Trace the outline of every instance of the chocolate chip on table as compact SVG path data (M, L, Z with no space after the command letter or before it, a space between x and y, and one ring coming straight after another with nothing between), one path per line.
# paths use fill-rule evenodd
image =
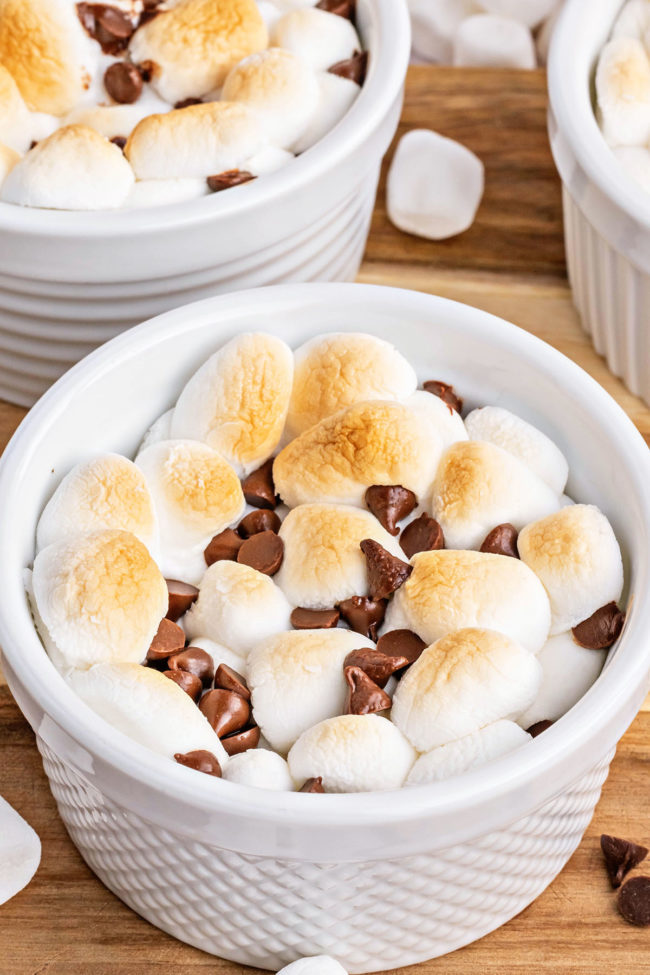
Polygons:
M247 700L250 700L251 694L245 678L232 668L224 664L220 664L217 669L214 681L215 688L227 690L237 694Z
M126 147L127 141L127 137L117 135L111 138L110 141L112 143L122 150Z
M452 385L439 381L431 380L423 383L423 389L428 392L437 396L445 402L451 412L461 413L463 408L463 399L457 395Z
M408 666L410 661L404 655L390 656L375 648L363 648L349 652L344 661L344 668L355 667L361 669L381 690L385 687L390 677L396 672Z
M221 777L222 773L219 762L215 756L210 752L206 750L197 750L186 753L176 753L174 756L176 762L194 770L217 777Z
M367 73L368 55L367 51L360 52L356 51L351 58L336 63L328 68L328 72L355 82L359 85L363 85Z
M223 747L229 756L233 756L246 751L252 748L256 748L259 743L261 733L258 726L251 726L226 736L221 739Z
M597 609L592 616L578 624L572 631L575 642L588 649L605 649L611 647L621 634L625 620L625 614L621 612L615 602L611 602Z
M166 580L169 596L168 610L165 618L175 622L186 613L198 597L199 591L197 587L178 580L168 579Z
M135 65L122 61L117 61L108 67L104 76L104 85L107 92L114 101L120 104L131 104L137 101L143 91L143 80L139 70Z
M419 552L444 549L445 545L443 530L437 521L428 514L424 513L405 527L400 538L400 546L409 559Z
M327 629L336 627L340 618L340 613L338 609L315 610L299 607L292 611L290 619L292 627L297 630L312 629Z
M480 547L480 552L519 558L519 555L517 546L518 532L512 524L508 523L504 523L497 526L489 532Z
M308 778L303 785L298 791L301 793L324 794L325 790L323 786L323 781L321 776Z
M207 184L209 189L214 193L222 191L255 180L256 176L248 171L233 169L214 175L207 177Z
M625 921L631 924L642 927L650 926L650 877L641 876L630 879L622 886L618 895L617 904L619 912Z
M189 672L180 669L176 670L169 669L163 672L164 676L172 680L196 702L199 700L203 689L202 681L195 675Z
M174 109L179 110L199 104L203 104L202 99L190 97L177 102L174 106Z
M273 459L269 459L266 463L246 477L242 483L242 488L246 502L253 507L274 510L279 503L276 495L272 472L273 468Z
M269 576L273 576L279 569L282 563L284 555L284 544L281 538L275 533L271 531L264 531L249 538L243 542L237 557L237 561Z
M243 544L243 539L235 530L228 528L214 536L204 551L204 555L205 561L208 567L216 562L224 560L236 561L240 549Z
M211 655L201 648L190 646L168 658L168 666L170 670L187 672L197 677L205 687L210 685L214 677L214 663Z
M416 633L408 629L396 629L381 636L377 643L377 650L389 657L405 657L410 665L418 660L427 645Z
M377 640L378 629L384 619L387 606L387 599L374 600L365 596L353 596L339 603L340 615L350 628L374 641Z
M209 722L216 734L221 738L235 731L239 731L247 725L250 717L250 707L248 702L238 694L231 691L219 688L209 691L203 695L199 704L199 708Z
M648 855L648 849L642 846L626 840L602 833L600 843L607 871L613 888L620 887L628 872L640 864Z
M554 722L549 720L540 720L526 729L526 732L534 738L537 737L550 728Z
M372 539L365 539L360 544L361 549L365 556L367 565L369 594L374 601L386 598L398 589L410 575L413 567L389 553L382 545Z
M120 10L113 6L104 4L78 3L76 7L79 18L86 32L99 43L104 54L117 55L124 51L127 47L135 28L130 18Z
M316 4L316 8L342 17L353 21L355 17L356 0L321 0Z
M344 675L349 688L346 700L345 713L359 715L375 713L389 709L392 703L390 697L359 667L347 665L344 669Z
M237 531L240 536L245 539L265 531L272 531L277 533L281 526L281 521L276 512L266 509L259 509L250 513L244 517L238 526Z
M368 508L381 524L391 535L395 536L399 534L399 530L396 526L398 522L410 514L417 505L417 499L414 493L400 485L385 486L381 485L373 485L365 491L365 502Z
M184 649L185 643L185 635L183 630L174 622L165 617L161 622L147 653L147 660L160 660L168 657Z

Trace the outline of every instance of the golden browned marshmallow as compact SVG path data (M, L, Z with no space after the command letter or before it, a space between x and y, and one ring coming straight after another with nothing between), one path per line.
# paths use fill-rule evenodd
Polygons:
M7 146L20 153L26 152L31 142L29 111L11 74L0 63L0 139Z
M375 485L401 485L414 492L421 502L428 496L442 450L442 442L438 433L425 415L397 402L376 401L352 405L346 410L324 420L307 430L284 448L274 462L275 485L283 501L290 507L318 501L323 501L361 506L366 488Z
M268 33L255 0L178 0L171 9L162 12L136 31L130 43L130 54L133 61L140 62L149 60L155 62L152 84L161 97L172 104L189 97L200 97L220 87L231 67L243 58L265 48L268 42Z
M15 150L0 142L0 188L15 165L20 161L21 157Z

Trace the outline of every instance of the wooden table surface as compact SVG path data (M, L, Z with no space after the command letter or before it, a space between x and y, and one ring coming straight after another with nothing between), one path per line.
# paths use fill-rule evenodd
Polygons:
M505 317L545 339L582 365L621 403L650 444L650 411L612 376L581 331L571 303L564 264L559 185L549 152L545 127L546 98L544 72L489 71L418 67L410 71L402 128L430 127L464 142L484 160L487 170L486 193L475 224L466 234L448 242L431 243L401 234L388 224L381 188L361 280L411 288L455 298ZM31 732L4 686L0 686L0 791L35 827L43 842L43 862L32 884L0 909L0 975L239 975L245 970L177 942L134 915L94 878L69 840L50 796ZM504 927L468 948L410 970L425 975L598 975L650 973L650 929L631 928L619 919L600 859L597 839L603 830L650 844L650 707L648 703L622 741L596 814L581 846L558 879L533 905ZM0 448L4 446L25 411L0 403Z

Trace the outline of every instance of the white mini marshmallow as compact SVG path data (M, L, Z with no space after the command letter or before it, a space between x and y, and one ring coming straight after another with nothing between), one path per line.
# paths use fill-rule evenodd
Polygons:
M406 406L427 417L431 426L437 430L445 448L460 441L466 441L469 437L461 416L456 410L450 409L442 399L423 390L418 390L404 400Z
M362 44L354 27L348 19L322 10L305 7L288 13L274 24L271 34L271 42L275 47L287 50L301 57L310 64L315 71L326 71L336 63L349 59L355 52L362 49Z
M223 771L228 763L228 757L218 737L205 717L187 693L174 682L156 670L131 663L96 664L87 671L72 671L68 678L70 686L89 707L114 727L147 748L172 759L177 752L182 754L196 750L207 750L216 757Z
M608 42L601 51L596 73L596 91L598 114L604 137L611 146L645 146L650 138L650 61L644 47L640 41L626 37L618 37Z
M489 13L518 21L531 29L538 26L553 13L554 9L558 5L558 0L478 0L479 4Z
M151 446L155 443L172 439L171 432L171 422L173 414L173 408L164 413L153 422L146 432L139 448L138 453L144 451L147 447Z
M317 104L309 123L293 146L293 150L298 154L305 151L315 144L336 126L347 113L358 96L361 89L357 83L344 77L327 72L322 72L317 75L319 95Z
M547 65L553 33L563 8L562 0L560 0L552 14L543 23L535 35L535 42L538 61L539 65L543 67Z
M346 971L340 963L330 956L326 955L318 955L301 958L289 964L280 970L276 975L347 975Z
M538 429L515 414L503 408L495 406L487 406L472 411L465 419L465 426L470 440L490 442L514 455L548 485L554 493L561 495L567 483L569 468L567 460L552 440Z
M467 230L473 223L483 195L484 185L484 166L478 157L463 145L430 130L416 129L408 132L400 140L388 173L387 194L387 208L390 221L402 231L429 239L440 240L455 236Z
M531 736L515 723L507 720L499 720L480 729L469 735L433 749L419 757L408 776L406 785L410 786L426 784L450 778L486 764L517 748L531 740Z
M191 641L194 636L205 636L228 647L241 656L247 656L251 649L263 640L290 629L291 607L281 590L271 578L243 564L227 561L220 561L213 564L205 573L200 585L200 593L198 599L184 618L184 628Z
M325 791L339 793L382 791L401 788L416 757L411 745L391 721L375 714L339 716L325 720L304 732L289 752L288 760L291 773L296 783L302 783L312 777L322 776Z
M626 174L646 192L650 193L650 151L646 147L636 146L616 147L613 152Z
M409 0L412 27L413 47L415 54L424 60L448 64L452 62L453 39L458 28L463 20L481 9L474 0Z
M279 755L269 750L257 748L233 756L229 761L224 773L224 777L227 781L247 786L274 791L295 791L295 786L286 761Z
M646 44L650 28L650 3L646 0L628 0L620 11L612 29L612 38L624 37L636 39Z
M594 683L600 674L607 658L607 650L599 651L580 647L569 632L551 637L539 653L538 658L543 670L541 686L533 704L518 720L522 728L528 728L540 721L546 720L555 721L561 717L579 701Z
M279 752L286 753L304 731L321 721L343 713L348 690L343 671L345 657L353 650L374 647L373 642L350 630L335 628L286 632L261 643L248 656L248 681L251 692L255 720L272 747Z
M533 702L541 684L542 669L535 656L504 634L489 630L469 628L450 633L427 648L401 679L393 699L392 720L419 752L425 752L471 734L500 719L516 720Z
M25 887L31 881L39 866L41 858L41 845L39 837L33 829L5 800L0 797L0 905L4 904Z
M92 128L107 139L111 139L118 136L128 138L132 131L142 119L155 112L169 111L169 106L157 99L153 104L144 105L139 99L134 105L89 106L84 104L73 110L65 119L65 125L77 124Z
M126 208L136 209L188 202L208 195L209 190L205 179L191 178L176 179L146 180L136 182L124 204Z
M246 678L247 674L247 663L246 658L235 653L228 648L206 637L193 637L190 645L204 650L211 656L214 665L215 673L219 666L223 664L229 667Z
M470 67L488 67L530 69L536 67L536 52L532 35L528 27L516 20L489 14L478 14L464 20L457 31L454 41L453 64L457 66Z
M591 616L596 610L610 602L620 600L623 587L623 568L620 548L609 521L597 507L576 503L527 526L519 535L518 546L521 559L536 573L548 593L552 612L551 635L565 632Z
M243 166L244 170L251 173L256 176L266 175L277 171L285 166L294 159L294 154L288 151L274 146L270 146L261 150L244 162Z
M285 11L277 4L271 0L257 0L257 6L268 31L270 32L274 24L283 16Z

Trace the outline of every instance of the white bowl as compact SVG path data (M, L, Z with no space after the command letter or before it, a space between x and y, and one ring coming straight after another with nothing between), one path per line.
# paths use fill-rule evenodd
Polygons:
M583 327L591 336L597 351L605 357L611 370L625 381L630 390L650 402L650 197L627 176L603 138L595 117L592 82L598 57L624 0L567 0L554 32L548 68L550 102L549 129L552 151L562 181L567 263L574 302L581 316Z
M180 939L239 963L275 970L299 956L330 952L352 972L367 972L420 962L475 940L521 911L551 882L577 846L590 819L617 742L645 698L650 670L650 460L644 441L624 413L594 380L555 350L512 325L476 309L418 293L358 285L311 284L280 287L225 296L171 312L122 335L77 365L44 396L20 427L0 462L0 636L5 674L18 703L35 731L51 786L72 839L100 879L139 914ZM542 427L566 453L571 463L570 495L599 505L610 517L625 554L629 612L626 628L601 677L574 709L536 740L488 766L443 783L380 794L316 796L265 792L201 776L142 748L100 719L75 696L55 670L38 639L23 590L22 570L33 559L35 526L44 504L67 469L86 455L107 449L133 454L147 425L173 404L185 381L206 357L232 335L249 328L267 330L296 345L325 330L366 330L392 341L416 366L420 379L439 378L455 383L470 407L493 402L512 409Z
M58 212L23 208L0 203L0 396L29 407L48 386L52 377L29 372L29 362L20 365L26 377L8 382L1 369L16 370L16 364L4 359L11 350L3 342L4 331L18 332L29 345L31 357L50 359L49 336L61 341L78 342L81 328L89 349L144 319L197 299L239 289L291 281L352 281L360 265L370 225L381 161L398 126L410 49L410 22L405 0L357 0L357 24L370 57L367 81L350 111L327 136L285 168L251 184L194 201L150 209L87 213ZM63 363L56 359L55 377L64 373Z

